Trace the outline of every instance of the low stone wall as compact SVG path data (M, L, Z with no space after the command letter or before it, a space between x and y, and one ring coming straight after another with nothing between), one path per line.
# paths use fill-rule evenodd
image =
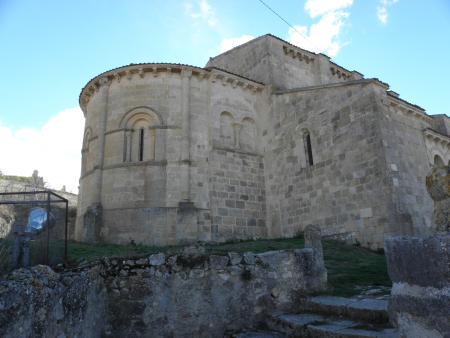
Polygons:
M195 250L188 249L178 255L166 256L162 253L135 259L103 259L85 271L58 274L46 267L40 266L27 270L17 270L0 283L0 336L11 337L25 336L62 337L98 337L102 336L123 337L220 337L229 332L261 326L266 315L278 311L297 311L301 296L326 288L326 275L319 243L314 236L308 239L310 247L301 250L275 251L258 254L248 253L244 254L230 253L226 255L205 255Z
M385 246L388 263L388 270L393 284L390 302L390 312L394 321L398 323L400 333L402 337L415 338L421 338L450 337L450 234L445 235L424 238L398 237L388 239Z
M28 337L100 337L105 325L106 289L102 280L99 276L100 268L96 267L84 272L59 274L55 272L48 267L40 265L27 270L23 269L16 270L7 276L7 280L0 280L0 336L5 338Z

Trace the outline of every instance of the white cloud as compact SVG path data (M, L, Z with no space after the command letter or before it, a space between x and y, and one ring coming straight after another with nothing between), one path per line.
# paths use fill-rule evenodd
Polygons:
M213 9L207 0L199 0L194 3L192 2L186 3L186 9L189 15L194 19L199 19L204 21L211 27L215 27L217 24L217 18L215 13Z
M327 13L334 12L350 7L353 3L353 0L307 0L305 4L305 9L309 14L313 18L323 15Z
M387 24L388 18L388 13L387 8L399 1L397 0L381 0L379 3L378 7L377 5L377 17L379 21L383 24Z
M250 35L242 35L242 36L234 38L223 39L220 44L219 47L219 53L223 53L235 47L245 43L253 39L254 39L254 37Z
M308 0L305 5L305 9L309 12L311 17L320 16L319 22L313 24L309 27L305 26L294 26L295 29L289 27L288 36L289 42L302 48L319 53L325 53L332 57L337 55L343 44L339 41L339 36L346 21L350 14L349 12L343 9L352 6L353 0L335 0L337 2L320 0Z
M25 128L14 130L0 123L0 155L2 159L0 170L6 175L13 175L30 176L35 168L51 188L59 189L65 184L68 191L78 193L78 184L81 162L81 149L84 125L84 118L80 108L71 108L60 112L53 116L40 128Z

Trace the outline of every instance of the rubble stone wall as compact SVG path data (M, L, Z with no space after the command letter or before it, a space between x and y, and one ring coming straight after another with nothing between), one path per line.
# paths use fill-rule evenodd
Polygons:
M103 259L84 271L76 272L55 273L50 268L38 266L28 270L16 270L0 283L0 337L98 337L102 336L127 337L145 336L156 337L218 337L227 332L258 326L266 314L275 311L294 311L298 305L300 297L309 292L323 290L326 285L326 274L320 249L313 247L291 251L275 251L258 254L248 253L244 254L230 253L226 255L205 255L186 251L182 254L166 256L162 253L136 259Z

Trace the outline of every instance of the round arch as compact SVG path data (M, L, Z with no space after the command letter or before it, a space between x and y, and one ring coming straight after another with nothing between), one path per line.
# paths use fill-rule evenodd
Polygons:
M135 124L139 120L147 120L150 124L155 125L164 125L164 122L162 118L159 113L152 109L148 107L144 106L139 106L141 107L136 107L132 109L125 113L121 120L119 124L119 128L126 128L131 126Z

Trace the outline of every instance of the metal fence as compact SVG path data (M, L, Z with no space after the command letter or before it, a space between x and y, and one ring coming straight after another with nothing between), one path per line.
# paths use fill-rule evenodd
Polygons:
M67 261L68 219L68 200L61 196L49 190L39 190L37 191L5 192L0 192L0 272L5 272L18 267L26 267L31 265L42 264L53 266Z

